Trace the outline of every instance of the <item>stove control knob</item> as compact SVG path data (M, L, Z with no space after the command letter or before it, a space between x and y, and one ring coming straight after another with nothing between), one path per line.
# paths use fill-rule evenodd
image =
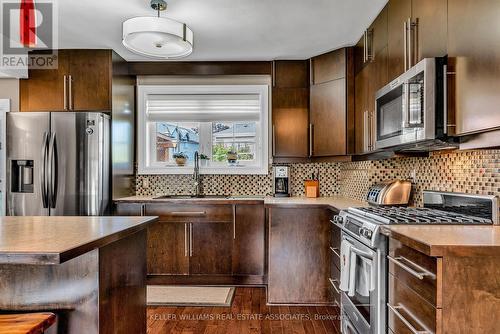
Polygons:
M341 224L343 223L343 217L339 215L335 215L337 216L334 216L334 222Z
M365 233L365 237L369 239L371 239L373 234L374 233L370 230L366 230Z

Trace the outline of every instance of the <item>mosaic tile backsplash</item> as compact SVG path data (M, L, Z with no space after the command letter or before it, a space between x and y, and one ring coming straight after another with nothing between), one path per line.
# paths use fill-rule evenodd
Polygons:
M291 164L291 178L292 195L297 196L304 195L303 181L314 172L319 172L320 178L320 196L342 195L356 199L363 200L370 185L388 179L409 179L413 181L412 204L419 206L422 202L422 190L426 189L481 194L500 195L500 150L477 150L471 151L435 152L428 157L402 157L379 161L295 164ZM244 196L263 196L272 194L272 174L267 175L203 175L202 183L204 194L210 194ZM192 194L194 189L191 175L138 175L136 181L136 195L149 195Z
M272 178L272 170L271 168L268 175L203 175L201 180L203 193L209 195L255 196L263 196L272 195L273 191ZM337 178L341 167L336 163L306 163L304 164L291 164L291 191L293 196L300 196L304 195L304 190L303 181L313 173L319 173L320 183L320 196L330 196L338 194L338 185ZM136 184L136 194L150 196L179 194L186 195L194 194L194 188L192 175L137 175Z
M345 196L356 199L364 199L369 186L380 181L390 179L408 179L412 181L413 185L411 204L418 206L422 206L422 190L431 190L491 195L500 195L500 150L477 150L471 151L435 152L428 157L414 157L396 158L379 161L349 162L340 165L340 173L338 177L339 193Z

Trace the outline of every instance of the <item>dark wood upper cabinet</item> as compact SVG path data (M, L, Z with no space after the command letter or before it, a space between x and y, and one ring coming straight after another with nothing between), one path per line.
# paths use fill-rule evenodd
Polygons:
M414 40L416 63L424 58L439 57L447 55L447 8L448 0L412 0L412 19L415 25Z
M387 6L388 24L388 51L389 73L389 81L397 77L405 71L405 64L407 64L408 55L407 53L408 49L404 41L408 42L407 37L405 37L405 26L409 20L411 22L411 16L412 4L411 0L390 0Z
M370 149L370 144L368 141L369 132L368 125L370 115L369 114L370 110L369 105L369 87L370 70L373 68L369 65L362 68L360 72L356 74L355 79L355 153L360 154L368 152Z
M67 74L69 70L69 52L66 50L59 50L57 55L58 59L58 66L54 69L29 69L28 72L29 79L22 79L19 81L20 87L20 111L58 111L67 109L67 79Z
M310 157L326 157L347 155L348 151L348 146L352 141L353 131L354 99L354 77L353 48L344 48L316 57L312 59L312 84L310 90L310 153Z
M455 58L455 67L448 72L454 73L456 84L455 98L456 114L456 132L461 135L484 131L500 127L500 96L499 92L500 82L500 1L494 0L454 0L448 2L448 55Z
M273 75L272 107L273 111L272 118L272 139L273 157L278 158L308 158L308 146L309 99L309 70L308 61L275 61Z
M112 50L58 50L58 68L53 70L28 69L28 79L20 79L20 111L106 111L111 109Z
M70 60L70 72L71 88L69 101L71 105L71 110L75 111L98 110L106 111L111 109L112 57L110 50L78 50L71 53Z
M386 47L388 43L388 6L386 5L373 22L366 30L354 48L354 58L355 74L359 73L366 65L372 62L376 59L378 53Z
M447 34L447 6L448 0L390 0L387 6L388 42L389 81L395 78L424 58L444 56L447 52L446 46Z
M317 157L346 155L346 88L344 79L339 79L316 85L311 86L311 116L310 114L312 137L312 156Z
M368 55L370 60L376 60L376 55L386 47L388 43L388 6L386 5L382 10L374 21L370 26L368 30L368 45L369 49Z
M315 85L328 82L330 81L344 78L346 75L346 49L341 49L317 56L311 59L311 72L312 70L311 84Z
M309 85L309 69L308 62L303 60L283 60L279 61L273 61L273 87L280 88L307 88Z
M234 227L235 229L232 256L233 256L232 271L233 275L254 275L261 276L265 275L265 209L263 205L235 205L235 222Z
M376 58L356 75L355 80L355 143L356 149L355 153L359 154L372 152L375 148L375 95L378 90L388 83L388 71L387 46L377 53Z

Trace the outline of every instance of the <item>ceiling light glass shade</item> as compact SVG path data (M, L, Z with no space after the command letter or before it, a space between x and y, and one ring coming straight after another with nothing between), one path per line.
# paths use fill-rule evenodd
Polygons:
M123 45L128 49L137 54L149 57L160 58L178 58L185 57L192 53L193 49L193 33L185 24L163 17L135 17L127 20L123 22Z

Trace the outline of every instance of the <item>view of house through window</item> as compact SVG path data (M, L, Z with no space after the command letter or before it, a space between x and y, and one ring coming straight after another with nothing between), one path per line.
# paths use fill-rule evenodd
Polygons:
M156 122L156 161L175 164L175 160L174 155L177 153L182 153L186 154L188 162L193 161L195 152L200 150L199 123L181 122Z
M194 155L196 151L203 155L203 166L214 166L218 167L227 165L254 164L257 159L256 145L257 139L257 122L253 121L241 122L215 122L157 122L155 127L156 131L155 137L156 151L156 162L170 164L173 166L177 166L176 157L182 154L186 157L185 166L191 166L194 162ZM231 154L236 155L236 161L231 160ZM206 128L211 131L199 131Z

